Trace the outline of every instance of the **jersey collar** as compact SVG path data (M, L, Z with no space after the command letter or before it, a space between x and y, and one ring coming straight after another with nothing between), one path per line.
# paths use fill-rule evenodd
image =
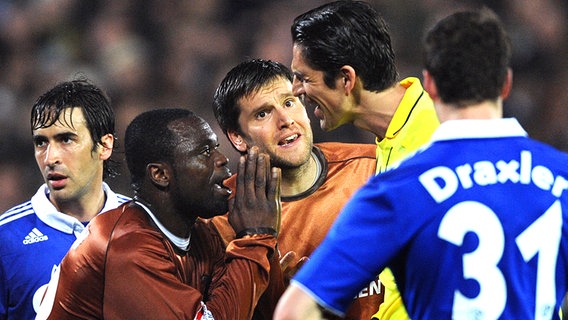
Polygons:
M473 120L469 119L465 120L452 120L446 121L440 125L432 135L431 142L444 140L467 139L489 138L504 137L528 137L527 133L515 118L501 118L503 119Z
M85 228L84 224L74 217L58 211L56 207L49 201L49 190L46 184L43 184L31 199L32 206L39 219L46 224L55 229L65 233L78 235ZM106 199L105 204L100 212L104 212L119 206L118 196L113 192L107 184L103 182L103 190L106 195Z

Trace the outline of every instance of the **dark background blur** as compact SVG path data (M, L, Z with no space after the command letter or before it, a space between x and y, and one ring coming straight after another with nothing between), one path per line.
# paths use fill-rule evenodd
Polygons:
M222 149L235 166L237 154L217 126L211 108L212 96L216 86L229 69L246 58L263 58L279 61L289 66L291 61L290 25L296 16L327 1L303 0L259 1L243 0L0 0L0 213L32 196L43 180L34 159L29 120L30 108L36 98L59 82L85 76L106 91L111 99L117 115L118 151L113 155L116 160L123 161L122 146L124 129L134 116L147 109L166 107L185 107L193 110L210 122L218 135ZM390 27L401 79L408 76L421 77L421 59L420 42L424 33L434 22L456 10L484 3L498 13L505 23L513 41L514 84L512 95L505 103L505 116L517 117L532 137L568 152L568 2L564 0L458 1L430 0L418 1L370 1L383 16ZM372 135L347 126L331 133L322 133L312 115L315 141L374 142ZM107 180L115 191L130 195L128 174L124 164L121 177Z

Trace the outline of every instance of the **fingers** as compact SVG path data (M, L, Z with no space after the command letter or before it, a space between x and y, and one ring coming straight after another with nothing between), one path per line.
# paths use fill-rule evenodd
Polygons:
M296 255L297 254L293 251L288 251L280 260L280 266L282 270L286 270L289 264L295 259Z
M270 183L269 183L267 199L274 205L277 213L277 219L276 223L275 230L279 232L281 224L281 182L281 169L276 167L272 168Z
M242 155L239 159L239 162L237 170L238 170L237 179L237 183L236 190L235 199L242 199L244 198L245 190L244 191L245 183L245 173L246 157Z
M298 262L297 267L300 268L308 261L309 261L309 257L305 256L301 258Z
M257 196L262 195L266 196L266 185L268 174L267 176L269 165L266 164L269 163L268 155L262 153L258 154L256 170L255 179L255 187Z
M258 195L256 193L256 176L258 176L257 171L257 160L259 156L258 147L254 146L248 151L246 163L245 180L244 192L245 200L247 206L252 206L256 201Z
M266 154L260 152L258 146L253 146L248 152L247 156L242 156L239 160L237 178L237 185L234 199L234 203L230 203L231 209L229 220L236 232L249 228L262 227L270 227L278 232L280 228L281 214L280 189L281 179L280 168L270 169L270 157Z

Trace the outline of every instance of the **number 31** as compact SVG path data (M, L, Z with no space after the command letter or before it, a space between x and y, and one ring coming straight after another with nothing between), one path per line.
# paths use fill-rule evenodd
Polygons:
M453 315L475 314L481 319L497 319L503 312L507 298L507 291L506 282L502 272L497 266L503 255L505 242L505 237L502 225L496 214L488 207L481 203L472 201L467 201L456 204L448 211L442 220L437 235L442 239L458 246L462 245L464 237L469 231L476 234L479 240L478 247L473 251L463 255L463 275L465 279L473 279L478 282L480 289L479 294L473 298L466 297L456 289L454 293ZM538 254L538 266L535 297L536 305L534 319L550 319L554 310L556 299L555 272L562 225L562 214L560 202L556 201L549 209L518 236L514 239L526 263Z

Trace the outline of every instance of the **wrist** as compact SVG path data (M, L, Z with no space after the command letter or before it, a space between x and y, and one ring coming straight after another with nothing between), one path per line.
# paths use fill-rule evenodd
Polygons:
M255 227L251 228L246 228L240 231L236 234L236 238L239 239L244 237L248 235L248 236L253 235L270 235L276 238L278 234L276 230L272 228L268 227Z

